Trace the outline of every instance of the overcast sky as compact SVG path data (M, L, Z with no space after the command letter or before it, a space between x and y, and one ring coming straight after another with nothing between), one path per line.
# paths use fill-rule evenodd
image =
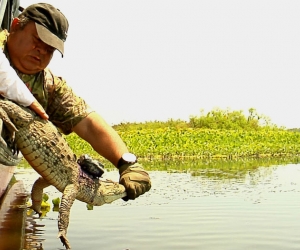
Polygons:
M237 110L244 110L246 115L249 108L255 108L259 113L270 117L272 122L279 126L292 127L300 127L300 101L299 97L300 73L300 1L256 0L207 0L203 1L153 0L82 1L50 0L48 2L59 8L68 18L70 25L68 38L65 45L65 57L62 59L57 52L49 67L58 75L63 76L79 95L83 97L111 124L123 122L180 119L186 120L192 115L199 115L202 108L207 112L215 108ZM21 6L25 7L38 1L21 0Z

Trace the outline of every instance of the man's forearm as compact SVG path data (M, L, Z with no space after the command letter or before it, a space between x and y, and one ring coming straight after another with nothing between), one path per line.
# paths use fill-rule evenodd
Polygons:
M76 125L73 129L73 131L86 141L91 144L95 151L108 160L116 166L123 153L128 152L128 148L127 147L118 134L112 127L108 125L102 117L95 112L92 112L84 119Z

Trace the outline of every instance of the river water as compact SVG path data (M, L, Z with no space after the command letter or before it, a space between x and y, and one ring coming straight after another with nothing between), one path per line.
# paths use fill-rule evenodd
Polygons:
M188 171L177 172L157 171L149 171L152 181L152 190L134 201L125 202L121 200L88 210L85 203L76 201L72 207L68 234L68 238L73 249L106 250L180 250L184 249L199 250L238 250L242 249L271 250L285 250L300 249L300 164L282 165L256 168L240 175L223 178L219 175L211 175L203 174L194 175ZM57 238L57 221L58 213L54 211L50 210L44 218L39 218L35 215L29 215L26 219L25 232L21 239L24 243L23 249L39 249L50 250L65 249ZM38 176L33 170L20 168L15 175L17 179L24 181L25 189L29 192L34 181ZM45 190L51 200L61 195L51 186ZM107 173L108 178L117 180L118 174L115 170ZM16 250L14 249L4 249L0 250Z

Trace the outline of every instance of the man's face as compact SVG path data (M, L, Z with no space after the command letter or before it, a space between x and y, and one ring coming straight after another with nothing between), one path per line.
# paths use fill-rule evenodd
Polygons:
M15 19L12 24L10 34L7 43L9 55L13 66L23 73L28 74L34 74L41 71L46 68L52 58L55 48L52 47L41 41L37 33L35 23L31 21L21 30L19 27L18 19Z

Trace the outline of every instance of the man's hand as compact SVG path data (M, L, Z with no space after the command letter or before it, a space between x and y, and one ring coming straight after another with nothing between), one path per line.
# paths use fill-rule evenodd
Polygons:
M125 188L127 193L127 196L123 198L124 201L128 201L129 199L133 200L151 189L151 183L150 178L148 174L143 168L140 164L136 163L134 164L128 164L121 166L119 170L120 176L120 184L124 185Z
M33 101L29 107L35 112L42 118L48 120L49 117L48 116L42 106L35 100L34 103Z

